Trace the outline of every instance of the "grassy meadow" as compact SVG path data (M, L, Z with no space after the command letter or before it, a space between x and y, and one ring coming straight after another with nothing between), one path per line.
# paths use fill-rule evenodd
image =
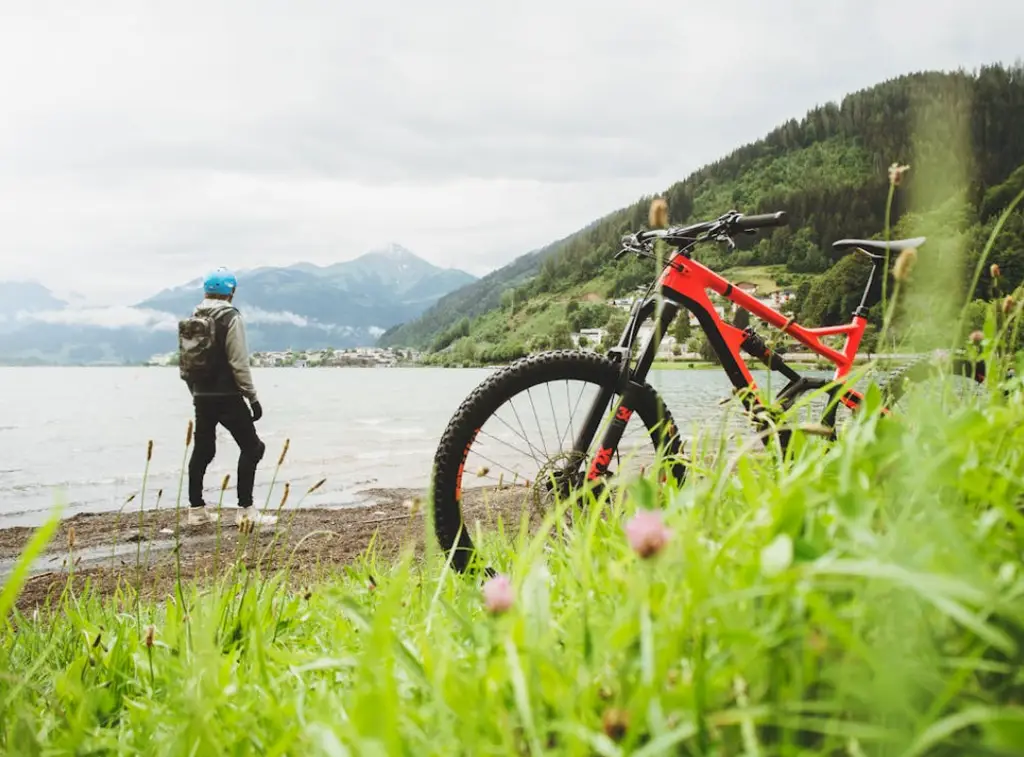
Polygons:
M700 445L686 452L696 462L682 487L657 486L656 471L597 502L565 502L547 518L553 529L532 534L509 522L504 540L476 538L498 578L454 574L428 534L426 554L383 560L369 544L364 559L297 588L285 573L266 574L238 555L214 584L181 583L161 601L139 600L128 585L114 594L70 589L47 607L27 607L17 602L26 571L15 570L0 593L0 750L16 755L591 755L786 756L809 755L1019 755L1024 752L1024 405L1020 380L1011 378L966 401L946 382L913 394L892 417L880 417L878 388L867 387L867 411L847 423L835 444L798 427L786 456L763 452L756 438L732 452ZM1019 322L1020 305L994 302L972 344L996 377L1004 374L1000 347ZM22 559L29 560L53 531L54 523L38 531Z

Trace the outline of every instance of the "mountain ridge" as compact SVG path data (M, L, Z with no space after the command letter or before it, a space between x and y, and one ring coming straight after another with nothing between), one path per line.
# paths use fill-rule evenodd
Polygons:
M386 328L417 315L446 293L476 278L460 269L438 267L393 242L351 260L322 266L301 262L283 266L263 266L237 271L239 286L235 301L246 320L251 350L338 348L371 345ZM73 308L38 283L0 283L5 302L20 304L0 312L0 360L51 362L139 362L154 354L176 350L175 321L191 312L202 297L200 278L161 290L129 307Z
M785 210L791 219L787 227L754 237L737 239L738 249L732 256L704 248L700 260L717 271L739 266L774 266L783 279L801 284L801 296L793 306L807 325L824 325L835 320L848 285L860 281L832 262L827 248L837 237L876 236L884 232L888 189L887 166L896 161L913 166L893 200L892 223L929 220L928 213L953 201L967 223L980 229L992 216L983 206L1015 196L1003 184L1024 161L1024 141L1019 139L1019 125L1024 119L1024 66L984 65L975 73L923 71L892 78L808 110L802 118L786 120L762 138L742 146L657 193L647 194L631 205L608 212L586 226L442 298L418 318L384 332L377 344L440 350L459 342L455 362L504 361L544 346L547 334L581 318L568 312L575 302L623 297L657 275L650 265L632 258L613 261L622 233L646 228L649 203L657 195L668 200L673 225L710 219L732 209L749 214ZM613 307L591 308L581 325L594 328L617 319ZM952 182L949 175L963 175L964 181Z

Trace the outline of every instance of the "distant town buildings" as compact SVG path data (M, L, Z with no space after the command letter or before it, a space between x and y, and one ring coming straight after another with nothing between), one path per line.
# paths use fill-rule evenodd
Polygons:
M294 367L301 368L324 367L393 367L403 363L412 363L420 361L421 355L418 351L388 348L362 347L340 350L328 349L304 351L291 350L277 351L260 351L252 353L250 361L253 367ZM175 365L177 361L177 352L155 355L148 360L147 365L162 366Z
M252 357L252 364L257 367L298 367L302 368L325 367L392 367L404 362L417 362L421 353L411 350L371 347L361 347L341 350L328 349L305 351L285 351L255 352Z

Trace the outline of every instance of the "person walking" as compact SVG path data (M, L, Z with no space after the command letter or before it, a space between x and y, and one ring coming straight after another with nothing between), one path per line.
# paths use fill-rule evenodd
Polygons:
M203 286L205 297L190 316L179 322L179 371L192 396L195 415L194 444L188 467L189 526L218 521L219 513L207 509L203 494L205 472L216 455L216 428L220 424L231 434L239 449L236 484L238 500L236 522L241 528L253 525L273 525L278 518L252 508L255 471L265 452L265 446L256 432L255 424L264 414L253 383L244 325L240 313L232 304L237 284L235 275L225 268L219 268L205 277Z

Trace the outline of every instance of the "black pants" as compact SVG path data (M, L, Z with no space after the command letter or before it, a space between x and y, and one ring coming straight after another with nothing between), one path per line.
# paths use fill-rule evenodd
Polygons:
M204 506L203 485L206 470L216 455L216 428L218 424L223 425L233 437L240 450L236 481L239 507L252 507L254 481L256 468L265 451L265 445L257 435L251 413L245 401L239 394L235 396L196 397L194 401L195 409L195 423L194 446L189 464L189 500L192 507Z

